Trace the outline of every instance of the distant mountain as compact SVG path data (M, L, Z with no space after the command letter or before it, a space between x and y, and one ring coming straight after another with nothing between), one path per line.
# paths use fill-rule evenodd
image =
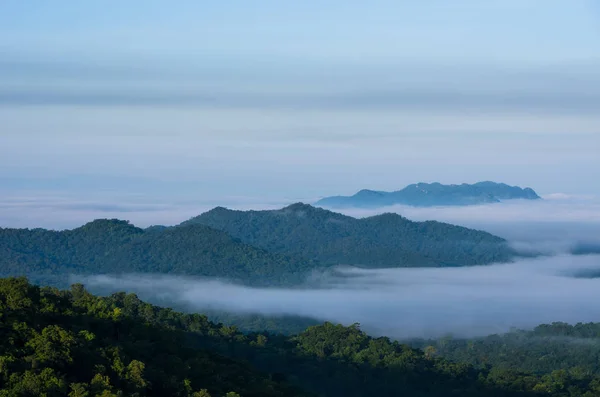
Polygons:
M323 207L335 208L354 207L368 208L388 206L398 204L423 207L432 206L460 206L490 203L496 203L503 200L518 199L536 200L540 198L533 189L486 181L473 184L449 185L443 185L439 183L420 183L410 185L401 190L390 192L367 190L362 190L352 196L334 196L321 199L315 205Z
M414 222L396 214L388 213L367 218L358 219L301 203L297 203L279 210L253 211L237 211L219 207L182 223L180 227L201 224L224 231L246 243L273 252L303 257L332 265L344 264L377 267L457 266L488 264L494 262L509 261L515 254L503 239L485 232L433 221Z
M267 251L251 246L233 238L224 232L199 224L191 224L184 227L140 229L123 220L96 220L76 229L63 231L53 231L42 229L0 229L0 275L34 275L43 282L45 277L52 277L50 284L59 284L60 277L73 273L81 274L137 272L179 274L227 278L250 284L265 285L295 283L301 281L306 273L319 265L314 262Z

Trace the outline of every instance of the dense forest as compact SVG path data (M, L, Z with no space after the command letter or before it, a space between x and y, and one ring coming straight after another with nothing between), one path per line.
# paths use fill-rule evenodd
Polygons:
M144 303L133 294L119 293L99 298L86 291L83 285L77 284L66 290L31 285L25 278L8 278L0 281L0 396L205 396L399 396L600 396L600 380L588 372L575 368L565 368L543 375L490 367L480 368L464 363L454 363L438 357L431 349L419 350L385 338L370 338L356 324L348 327L328 323L310 327L300 334L290 337L265 333L242 334L235 328L212 323L203 315L181 313Z
M414 222L396 214L388 213L371 217L358 219L305 204L297 203L279 210L249 211L237 211L219 207L187 221L181 225L203 224L221 230L246 243L274 252L299 256L329 264L340 264L370 267L415 267L480 265L511 260L516 255L503 239L484 232L434 221Z
M458 362L468 362L479 367L492 366L505 369L523 370L536 373L547 373L564 368L572 368L577 367L584 372L600 375L600 323L579 323L574 325L558 322L538 326L532 330L515 330L506 334L492 335L480 338L466 339L443 338L438 340L419 340L411 341L411 345L422 348L426 348L438 355Z
M224 278L232 281L251 285L274 286L301 284L312 270L326 268L341 264L371 267L455 266L487 264L512 260L514 253L503 239L484 232L437 222L413 222L395 214L388 214L362 219L357 219L303 204L296 204L277 211L234 211L218 208L174 227L151 227L143 230L125 221L114 219L95 220L75 229L62 231L39 229L16 229L0 228L0 276L27 275L42 280L45 284L64 285L66 274L87 274L135 272L188 275Z
M121 220L96 220L76 229L63 231L53 231L42 229L0 229L0 275L35 275L38 279L44 275L113 273L132 272L180 274L225 278L250 284L270 285L275 284L281 285L301 282L307 272L319 266L316 262L282 254L268 252L241 242L225 233L200 224L171 228L143 230ZM51 280L50 284L57 284L58 280Z
M195 328L198 334L214 334L215 340L223 342L240 336L230 329L209 324L203 316L191 315L184 318L168 309L160 309L141 302L131 295L118 294L109 298L98 298L86 292L81 285L74 285L70 292L47 287L41 288L31 285L24 278L0 279L0 396L146 396L240 396L288 396L303 395L299 391L252 368L248 364L201 347L201 338L191 339L179 322L187 321L187 328Z

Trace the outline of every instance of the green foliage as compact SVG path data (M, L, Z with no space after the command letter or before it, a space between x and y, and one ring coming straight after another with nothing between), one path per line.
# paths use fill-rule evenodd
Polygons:
M56 231L40 229L0 229L0 276L27 275L40 284L66 286L66 274L88 274L137 272L190 275L225 278L241 283L264 286L297 284L303 281L312 270L342 264L373 267L452 266L485 264L510 260L514 254L504 240L487 233L437 222L413 222L395 214L385 214L371 218L357 219L302 204L295 204L281 210L273 211L230 211L223 208L217 208L176 227L140 229L122 220L96 220L74 230Z
M487 264L509 260L515 255L504 240L485 232L433 221L413 222L399 215L389 213L361 219L354 218L304 204L297 203L280 210L260 211L234 211L219 207L183 223L184 226L202 224L224 231L246 243L274 252L307 258L331 265L343 264L378 268L385 267L459 266Z
M64 231L52 231L40 229L0 229L0 275L35 275L43 284L64 285L64 277L56 276L71 273L87 274L102 273L142 272L179 274L226 278L244 283L265 285L298 283L317 264L311 261L265 251L243 243L222 232L199 224L175 228L167 228L161 231L146 231L119 220L96 220L76 229Z
M327 323L311 327L293 337L263 333L242 334L236 328L210 322L204 315L184 314L145 303L132 294L118 293L104 298L91 295L80 285L74 285L70 291L35 287L22 278L0 280L0 396L59 396L80 397L89 396L191 396L202 397L305 396L312 395L337 397L390 396L404 395L417 397L446 396L523 396L597 396L600 391L600 380L588 371L577 368L558 370L542 375L486 366L481 368L440 358L434 348L425 352L385 338L372 338L365 334L357 323L348 327Z
M412 343L415 347L435 346L436 354L455 361L468 362L480 367L490 365L499 368L529 371L540 374L548 374L554 371L568 368L573 371L579 371L600 375L600 323L580 323L573 325L560 322L541 325L530 331L517 330L504 334L471 339L458 339L446 338L435 341L417 340Z
M105 298L93 296L76 284L71 291L34 287L23 278L0 280L0 396L58 396L81 397L104 396L225 396L233 390L244 396L299 396L304 394L239 361L205 348L211 344L205 342L201 343L203 334L212 334L217 342L227 346L226 340L237 340L240 335L229 327L220 334L218 325L210 323L204 316L194 315L185 316L167 309L161 309L142 302L130 295L118 294Z
M242 331L247 333L252 332L262 332L277 333L287 335L297 334L309 327L320 324L321 321L314 319L305 317L288 315L278 316L269 316L261 314L251 313L238 313L210 310L206 310L204 313L211 321L228 325L235 325ZM170 302L166 302L160 303L165 306L171 306ZM192 310L194 308L186 310L182 305L182 311Z

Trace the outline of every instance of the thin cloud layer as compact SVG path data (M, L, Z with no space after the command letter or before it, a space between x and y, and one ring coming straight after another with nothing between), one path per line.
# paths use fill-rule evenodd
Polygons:
M417 221L435 220L487 231L505 238L519 250L529 252L541 251L550 254L565 253L578 244L597 244L600 248L600 200L594 196L581 196L562 194L551 194L540 200L533 201L523 200L513 200L493 204L459 207L439 207L421 208L405 206L394 206L375 209L342 209L338 211L354 217L370 216L386 212L393 212Z
M321 275L318 288L288 289L258 289L231 284L224 281L157 275L96 276L72 279L84 282L88 287L114 291L125 290L138 293L142 298L159 297L200 310L213 309L242 313L260 313L266 315L298 315L347 324L359 322L367 332L398 338L454 336L477 336L508 331L512 327L528 329L542 323L563 321L571 323L597 321L600 316L600 308L597 304L600 288L600 278L593 276L600 274L600 256L558 256L535 260L525 260L510 264L462 268L431 268L363 270L354 268L341 268L332 273Z
M524 251L540 251L550 254L566 253L577 244L586 243L600 244L600 200L593 196L577 196L561 194L552 194L539 201L525 201L517 200L481 206L419 208L404 206L396 206L370 210L356 209L333 210L355 217L373 216L384 212L394 212L416 221L436 220L484 230L508 239L517 249ZM92 197L82 192L76 195L54 195L42 192L24 192L20 194L7 192L0 199L0 227L41 227L53 229L75 228L97 218L116 218L128 220L137 226L144 227L159 224L168 226L175 225L219 205L234 209L276 209L297 201L313 202L313 199L291 198L273 198L269 200L253 197L222 197L218 199L207 200L197 193L174 197L145 194L131 195L114 194L110 192Z
M169 226L177 224L219 205L231 206L240 209L271 209L280 208L286 204L280 201L266 202L261 202L249 197L226 197L219 200L169 198L157 198L149 199L142 195L125 196L121 195L110 195L93 198L85 196L69 196L25 193L0 197L0 227L7 228L43 228L59 230L76 228L95 219L120 219L127 220L139 227L147 227L153 225L164 225Z

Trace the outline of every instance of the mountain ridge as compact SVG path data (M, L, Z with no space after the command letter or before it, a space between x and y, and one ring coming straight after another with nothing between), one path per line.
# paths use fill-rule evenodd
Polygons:
M370 268L470 266L512 261L517 255L504 239L486 232L434 221L415 222L393 212L364 218L357 218L299 202L279 209L242 211L217 207L176 226L153 226L143 229L123 220L113 219L97 219L74 229L59 231L40 229L0 229L0 275L34 274L46 277L68 274L145 273L175 274L219 278L250 285L264 286L295 285L302 284L310 272L340 265L349 265Z
M504 200L522 199L529 200L537 200L542 198L534 190L528 187L511 186L504 183L498 183L490 181L484 181L471 184L464 183L459 185L455 184L445 185L438 182L428 183L421 182L409 185L400 190L389 192L363 189L351 196L333 196L325 197L317 201L314 205L330 208L345 208L349 207L368 208L374 208L395 205L407 205L420 207L437 206L462 206L494 203L498 203Z
M294 255L332 265L343 264L367 267L402 267L474 265L509 261L516 255L505 240L486 232L434 221L415 222L395 213L389 213L363 218L356 218L300 202L275 210L253 210L247 211L231 210L220 207L206 212L181 223L178 227L199 223L224 231L246 243L269 251Z

